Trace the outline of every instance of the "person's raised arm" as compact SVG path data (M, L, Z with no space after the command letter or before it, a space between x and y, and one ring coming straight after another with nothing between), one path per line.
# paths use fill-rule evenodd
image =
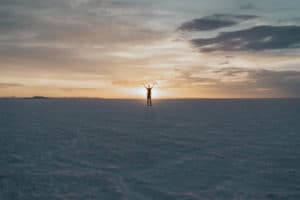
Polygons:
M156 84L155 82L153 85L152 83L151 90Z

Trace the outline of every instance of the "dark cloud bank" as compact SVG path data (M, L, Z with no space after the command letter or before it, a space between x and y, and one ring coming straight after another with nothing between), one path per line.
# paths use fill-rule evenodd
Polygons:
M236 31L226 32L221 32L218 36L211 38L198 38L191 40L191 43L202 51L204 52L223 51L259 51L266 50L289 49L300 48L300 26L291 25L287 26L276 26L266 25L264 26L257 26L250 28ZM204 17L183 23L178 29L182 31L207 31L216 30L222 28L229 27L237 25L241 22L247 20L253 19L259 17L252 15L234 15L216 14L216 15Z
M209 31L232 26L237 24L243 21L252 19L257 18L257 16L251 15L236 15L220 14L216 14L212 16L208 16L197 19L183 23L178 29L182 31Z
M228 32L224 32L220 34L215 38L203 39L195 39L191 41L193 45L200 48L203 51L209 52L210 51L252 51L271 50L291 48L299 48L300 40L300 26L257 26L252 28L238 31Z

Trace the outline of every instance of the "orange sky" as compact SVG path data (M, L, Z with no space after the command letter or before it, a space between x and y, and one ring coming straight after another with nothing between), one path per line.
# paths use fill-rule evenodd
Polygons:
M12 96L23 97L35 96L68 97L138 98L145 98L143 83L157 81L158 84L154 90L154 98L241 98L300 97L300 53L299 49L300 39L300 23L296 20L299 15L299 1L278 2L271 5L263 1L253 1L253 7L234 0L188 1L148 1L126 0L121 3L113 1L80 0L76 1L62 0L53 0L53 3L31 1L27 3L17 2L0 2L0 6L8 12L0 21L0 40L0 97Z

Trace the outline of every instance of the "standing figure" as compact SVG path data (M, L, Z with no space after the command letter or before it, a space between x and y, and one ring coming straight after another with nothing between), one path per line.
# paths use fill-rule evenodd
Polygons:
M148 86L144 85L146 90L147 90L147 106L152 106L152 98L151 93L152 95L152 89L154 86L155 85L150 86L148 83Z

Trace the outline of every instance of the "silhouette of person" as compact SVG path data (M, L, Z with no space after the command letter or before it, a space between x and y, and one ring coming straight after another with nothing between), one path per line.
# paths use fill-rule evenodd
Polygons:
M153 86L150 86L148 83L148 86L144 85L146 90L147 90L147 106L152 106L152 95L151 97L152 93L152 90Z

